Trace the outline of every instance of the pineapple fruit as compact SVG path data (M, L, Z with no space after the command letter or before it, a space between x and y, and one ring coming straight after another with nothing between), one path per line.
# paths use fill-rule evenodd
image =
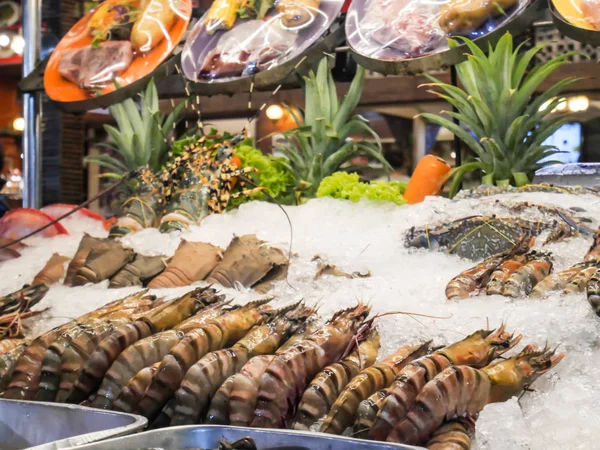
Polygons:
M567 63L573 52L563 54L535 67L527 73L529 65L545 44L538 45L520 55L522 45L513 50L513 37L507 33L500 40L494 49L489 45L489 55L467 38L458 38L465 42L469 50L468 59L455 67L463 89L443 83L431 76L427 77L433 82L424 86L440 89L444 92L429 91L455 106L458 112L442 112L447 115L456 118L474 134L442 116L427 113L420 116L450 130L472 149L476 156L475 160L467 161L455 170L454 177L450 190L451 198L456 193L465 174L480 169L483 173L482 184L513 185L521 186L529 183L530 177L540 167L558 162L546 158L560 152L555 148L542 143L570 119L561 114L546 118L564 98L559 97L565 89L579 81L579 78L570 77L558 82L537 97L533 97L537 89L556 69ZM461 45L455 40L450 40L450 47Z
M283 133L287 141L277 145L275 150L286 156L289 161L289 170L296 176L298 197L315 198L321 180L339 170L355 156L363 154L382 163L388 169L392 169L383 156L380 139L369 125L367 120L353 113L359 102L364 84L365 70L360 66L346 96L340 102L332 75L327 63L327 58L322 58L316 74L311 71L305 79L305 109L303 117L299 117L290 107L288 110L296 122L297 127ZM374 142L351 140L350 136L357 133L367 134L373 137Z
M157 90L153 80L151 80L143 93L140 94L140 110L133 99L127 99L121 103L109 107L109 111L117 123L118 129L107 124L104 127L114 144L102 144L114 151L120 156L120 160L108 155L99 155L89 156L84 160L88 163L94 163L113 171L102 175L103 177L119 179L129 172L148 165L153 174L158 172L166 162L168 157L169 146L167 138L181 117L185 102L181 102L167 117L160 112Z

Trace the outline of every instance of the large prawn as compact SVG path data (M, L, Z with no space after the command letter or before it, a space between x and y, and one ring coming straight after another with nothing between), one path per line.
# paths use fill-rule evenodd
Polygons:
M475 416L489 403L506 401L521 392L539 377L558 364L564 356L546 348L540 351L534 346L527 346L521 353L506 360L497 362L479 370L468 366L453 366L446 369L439 374L423 388L417 397L414 405L403 420L397 423L387 439L388 441L414 445L426 443L432 433L446 421L456 417Z
M372 424L365 423L367 418L363 416L362 423L356 425L370 429L368 435L373 440L384 441L395 425L404 418L409 409L413 406L417 396L424 386L442 371L450 366L467 365L478 368L485 367L495 359L514 347L521 339L522 335L514 336L506 331L503 324L498 330L481 330L474 333L463 340L421 358L405 366L398 374L386 393L386 397L379 406L379 411L375 420ZM379 405L370 405L372 410Z
M471 450L471 436L474 432L474 421L470 418L457 418L444 423L434 432L426 445L428 450Z
M251 423L258 395L260 380L267 367L275 357L275 355L259 355L249 360L238 373L228 378L217 391L213 397L204 423L213 424L247 426ZM303 329L289 339L279 348L275 354L283 353L294 345L313 333L320 327L317 321L307 321Z
M181 297L171 301L151 310L143 315L137 320L119 327L103 340L90 356L66 401L70 403L79 403L85 400L99 387L102 380L112 364L121 353L130 345L159 331L170 329L208 304L220 300L210 288L199 288Z
M370 307L361 303L355 307L344 310L338 313L322 328L305 339L295 344L285 352L276 355L261 377L254 418L250 426L266 428L280 428L284 426L286 420L292 417L295 412L294 407L310 381L324 368L341 357L364 320L370 312Z
M223 313L223 309L227 302L221 300L208 306L190 318L170 330L163 331L140 340L129 346L119 355L105 375L95 398L91 403L92 407L104 409L112 409L113 403L122 390L139 371L161 361L163 357L167 355L173 346L181 340L186 333L178 327L187 328L190 323L194 323L198 327L214 319Z
M376 361L380 344L380 337L378 331L370 325L365 338L356 349L345 358L328 366L315 377L302 396L291 428L299 430L309 430L312 425L326 416L341 392L360 371L373 365Z
M393 381L396 375L405 365L422 356L428 352L430 341L422 344L404 346L378 363L362 371L354 377L340 394L331 408L320 427L319 431L327 433L342 434L344 430L354 423L359 404L377 391L388 387Z
M121 304L133 298L137 299L146 296L146 291L142 291L126 298L109 303L105 306L49 331L34 339L24 352L20 356L15 365L10 383L5 393L5 398L11 399L30 400L34 400L36 395L40 380L42 363L47 349L51 343L55 341L60 334L76 323L80 323L103 315L119 308Z
M313 309L297 303L291 308L285 308L268 323L254 328L231 348L220 350L207 354L189 369L175 396L171 425L181 425L197 423L204 418L213 395L226 379L238 372L247 361L254 356L274 353L287 338L294 333L308 317L314 313Z
M249 303L236 310L219 317L201 327L186 334L182 340L172 348L170 352L163 358L158 370L149 388L134 411L152 420L156 417L167 401L180 385L187 371L195 363L207 353L230 346L243 337L251 328L267 319L272 311L266 305L271 299L266 299Z

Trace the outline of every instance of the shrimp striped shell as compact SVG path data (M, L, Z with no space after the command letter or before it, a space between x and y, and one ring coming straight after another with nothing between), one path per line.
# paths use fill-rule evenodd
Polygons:
M372 329L367 339L361 343L358 348L342 360L328 366L315 377L302 396L292 427L298 430L309 430L312 425L326 416L341 392L356 375L363 369L372 366L377 358L378 351L380 346L380 336L376 329Z
M139 340L147 337L158 331L171 328L181 322L207 303L207 299L201 295L208 292L208 288L199 288L147 312L134 322L122 325L105 338L90 356L66 401L70 403L79 403L83 401L96 390L115 359L129 346Z
M31 341L30 340L24 339L3 339L5 340L0 340L0 355L4 354L5 353L22 344L27 344Z
M513 258L509 259L501 264L492 274L486 286L486 295L501 295L503 285L506 280L526 262L526 259L524 255L518 255Z
M250 426L266 428L280 428L284 426L286 420L292 417L295 412L293 409L310 381L325 367L341 357L364 320L369 313L370 308L364 304L360 304L355 307L338 312L325 326L305 339L295 344L285 352L277 354L261 377L258 396L253 420Z
M587 295L587 299L596 315L600 316L600 268L597 268L594 274L590 278L588 282L586 291Z
M257 355L274 353L285 339L295 332L304 320L314 313L313 309L300 304L295 304L290 307L285 308L278 313L274 320L264 325L254 327L248 334L229 349L220 350L207 354L188 370L179 389L175 394L176 400L172 406L172 416L171 425L193 424L204 418L207 409L214 394L227 378L238 372L249 359ZM285 313L290 313L292 319L287 317Z
M582 263L579 263L569 268L557 273L549 275L536 285L529 295L532 298L541 298L547 296L551 291L564 290L564 289L573 277L580 273L584 268L588 267L593 263L586 262Z
M81 334L73 338L69 344L60 355L60 368L58 374L60 378L55 400L57 402L64 402L68 396L74 384L77 380L86 361L102 340L108 336L124 319L116 319L109 321L104 321L84 322L86 326ZM44 371L42 374L42 381L44 378ZM49 369L45 369L43 364L43 371Z
M567 284L564 289L564 294L572 293L576 293L585 292L588 282L591 277L596 271L596 266L590 266L592 267L587 267L581 270L578 274L571 278Z
M387 388L385 389L381 389L372 394L365 400L361 401L357 409L356 415L356 419L352 436L356 438L364 439L368 439L368 434L375 421L383 403L387 395Z
M82 335L86 335L100 333L101 338L104 338L113 328L112 324L96 319L91 319L82 323L77 323L62 332L48 347L42 362L41 373L39 385L35 399L38 401L54 401L59 388L61 373L62 357L66 350L71 346L73 341L80 339Z
M148 296L132 301L127 301L123 303L121 308L116 309L100 316L96 319L90 319L82 323L83 327L80 333L69 342L60 353L59 368L54 367L60 379L55 401L64 403L84 366L91 354L105 337L106 338L118 325L130 322L136 319L138 315L160 305L160 301L152 301ZM46 376L52 376L52 362L43 361L42 381ZM45 359L49 356L48 351L52 349L57 342L55 341L47 351ZM49 372L44 375L44 371Z
M548 276L551 271L553 265L551 261L551 254L536 254L531 260L520 268L509 277L503 286L502 291L502 296L517 297L524 295L528 295L538 283Z
M136 405L146 392L150 386L153 377L156 373L161 362L158 362L141 370L132 378L128 382L123 388L114 403L112 410L124 412L131 412L133 409L132 405Z
M239 372L226 380L213 397L205 422L209 424L229 424L241 426L248 426L252 420L258 395L260 380L264 372L275 356L271 355L260 355L249 360ZM318 330L319 324L315 321L307 321L305 329L300 331L289 339L277 350L276 354L282 353Z
M185 334L179 327L187 328L193 318L193 323L197 328L209 322L222 314L226 302L220 301L203 309L198 313L180 324L173 329L155 334L139 341L130 346L120 354L106 374L99 389L98 394L91 405L98 408L111 409L113 403L118 397L123 389L131 382L136 383L135 376L142 370L154 364L159 363L182 338ZM135 393L140 393L140 390L130 391L126 394L127 399L123 398L120 402L122 408L127 411L131 411L142 397L135 397ZM141 392L142 396L146 392Z
M112 409L113 402L117 397L125 385L141 370L161 360L184 336L183 332L173 330L169 330L154 334L138 341L126 348L114 361L104 377L96 395L90 406L101 409Z
M452 366L441 372L421 390L414 405L403 420L396 425L388 437L387 441L415 445L426 443L431 434L442 425L444 421L457 417L476 415L489 403L506 401L517 394L557 364L563 358L564 354L554 355L554 351L546 349L539 352L535 346L528 346L519 354L506 360L497 362L482 369L478 369L466 366Z
M387 396L381 405L375 421L370 428L369 437L373 440L384 441L395 425L402 420L413 405L419 393L428 382L448 367L454 365L469 365L475 367L484 367L495 359L515 346L523 336L518 336L513 339L513 335L505 331L505 327L503 324L497 331L491 330L481 330L456 343L421 358L407 365L400 371L387 391Z
M231 409L230 400L234 382L237 376L235 375L228 378L220 387L212 398L210 406L205 423L210 424L229 424L229 418ZM253 358L250 362L258 359L262 359L266 358L265 368L275 355L263 355Z
M472 435L474 431L474 424L472 420L467 418L463 418L459 419L454 419L446 422L437 429L432 435L426 446L428 450L471 450L471 440L470 435Z
M334 434L341 434L354 423L359 404L375 392L389 386L397 374L404 366L428 352L430 341L422 344L401 347L398 351L371 367L364 370L354 377L338 397L322 423L319 431Z
M8 385L13 372L15 366L18 359L25 350L29 344L26 341L20 344L5 352L0 355L0 393L4 391Z
M487 285L490 278L504 263L513 259L517 259L522 255L528 251L534 240L523 238L515 245L511 251L497 255L491 256L476 266L463 272L449 282L446 288L446 295L447 299L461 299L466 298ZM496 278L500 278L500 273L497 273Z
M40 380L42 362L48 347L62 332L74 324L102 316L118 310L122 307L130 306L141 302L152 301L155 297L146 295L148 291L141 291L127 297L112 302L75 320L55 328L33 340L20 357L15 366L11 381L5 394L5 398L27 400L34 400Z
M268 309L263 306L271 300L267 299L250 303L215 319L202 327L191 331L164 357L150 387L136 408L136 413L143 415L151 420L155 419L164 405L179 386L189 368L207 353L224 348L233 344L240 339L255 325L261 322L266 318Z

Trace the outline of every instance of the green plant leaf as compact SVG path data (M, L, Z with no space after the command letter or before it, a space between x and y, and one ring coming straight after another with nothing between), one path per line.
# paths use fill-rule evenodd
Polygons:
M444 127L455 134L473 150L484 163L491 163L491 155L489 155L477 140L467 131L458 125L455 124L449 120L433 114L427 113L420 114L420 116L443 127Z
M84 162L87 164L97 164L97 165L108 169L116 173L125 173L129 170L118 160L107 155L91 155L84 158Z
M357 72L346 95L341 103L336 115L335 116L332 125L334 129L338 130L346 123L357 106L358 106L363 89L366 72L362 66L358 66Z

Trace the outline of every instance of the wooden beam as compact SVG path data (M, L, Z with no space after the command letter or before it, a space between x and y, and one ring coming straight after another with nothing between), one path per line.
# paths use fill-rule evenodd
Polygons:
M439 101L439 99L419 86L430 81L422 76L413 76L393 77L367 77L359 106L363 107L406 104ZM202 97L200 107L203 121L221 118L243 117L253 114L266 102L283 102L303 106L304 98L302 89L282 89L274 96L268 92L255 92L252 97L252 110L248 109L248 94L229 96ZM541 85L537 92L541 93L560 80L572 76L584 78L583 80L568 89L568 93L585 93L592 98L600 98L600 71L596 63L573 63L559 68ZM339 94L345 94L349 87L349 83L337 83ZM171 100L163 100L160 107L167 112L171 110ZM185 115L193 120L197 119L197 112L188 107ZM449 83L450 78L449 72L436 75L442 82ZM99 116L93 117L88 114L86 118L91 123L98 123Z

